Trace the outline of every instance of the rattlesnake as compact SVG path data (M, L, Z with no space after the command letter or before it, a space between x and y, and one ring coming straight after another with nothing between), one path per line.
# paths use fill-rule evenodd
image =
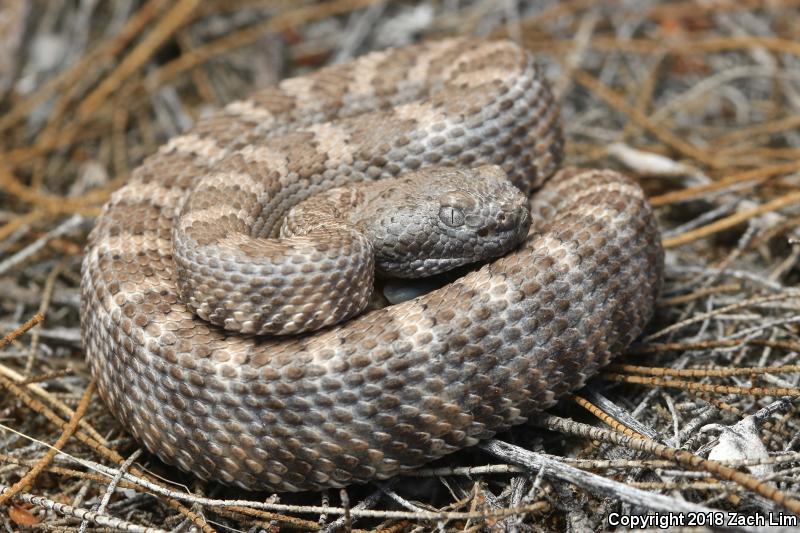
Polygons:
M556 170L561 160L562 140L557 107L530 54L511 42L452 39L381 52L285 81L232 104L171 141L143 163L104 208L89 239L82 271L82 333L88 361L103 399L126 428L165 461L202 477L257 490L298 491L383 479L475 443L524 420L533 410L547 408L562 394L574 389L633 341L651 315L662 277L663 252L651 209L638 185L612 171ZM324 313L315 313L291 280L302 276L306 267L291 260L270 262L278 280L265 285L244 277L252 269L239 261L270 253L288 209L313 194L365 180L377 180L434 167L498 166L530 200L531 230L517 250L423 296L299 336L249 335L256 331L313 329ZM277 296L290 301L270 323L261 312ZM346 286L350 275L336 258L329 286ZM239 293L248 288L261 296L248 300ZM230 307L241 299L249 307L243 312ZM197 286L205 290L206 300L194 297ZM203 275L184 271L196 263Z

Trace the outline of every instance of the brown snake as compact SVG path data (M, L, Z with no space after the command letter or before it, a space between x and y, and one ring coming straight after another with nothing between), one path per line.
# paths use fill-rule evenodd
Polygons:
M566 170L553 175L561 159L562 141L557 108L529 53L510 42L449 40L371 54L261 91L203 121L147 159L106 205L89 239L82 273L82 332L87 358L103 399L123 425L163 460L199 476L253 489L299 491L386 478L477 442L524 420L533 411L551 406L560 395L577 387L630 343L649 320L661 282L663 254L652 211L638 185L615 172ZM324 324L331 307L316 302L299 279L314 273L313 283L345 292L359 271L346 261L358 244L319 245L309 240L291 246L276 238L289 208L313 194L356 182L386 178L434 166L471 168L497 164L530 200L531 229L519 248L424 296L298 336L256 336L236 333L309 330ZM311 255L318 268L297 262L287 250ZM247 278L253 271L271 275L268 283ZM350 306L351 294L343 292L336 305Z

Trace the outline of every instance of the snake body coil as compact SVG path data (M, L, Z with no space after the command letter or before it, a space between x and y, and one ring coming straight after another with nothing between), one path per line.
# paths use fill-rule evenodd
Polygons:
M527 413L550 406L559 395L576 388L639 335L650 315L661 283L663 255L652 211L638 186L614 172L565 170L553 176L561 158L562 143L557 108L530 55L511 43L451 40L377 53L284 82L233 104L172 141L144 162L105 207L89 240L82 273L82 332L87 358L104 400L123 425L165 461L202 477L255 489L299 491L386 478L472 444L525 420ZM288 324L287 330L314 329L321 317L296 289L309 273L275 239L290 208L313 194L358 181L380 179L434 166L473 167L498 164L525 195L537 190L530 202L532 225L525 242L513 252L427 295L307 334L275 337L232 334L229 330L263 333L262 324ZM318 282L341 288L364 266L346 261L356 239L331 252L330 246L307 250L323 268ZM256 291L247 275L252 269L273 277ZM274 308L272 318L264 319L263 307Z

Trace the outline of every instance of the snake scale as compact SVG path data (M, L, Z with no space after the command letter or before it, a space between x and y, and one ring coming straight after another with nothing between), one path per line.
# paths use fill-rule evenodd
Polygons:
M475 443L523 421L532 411L547 408L627 347L650 319L662 277L663 254L654 215L638 185L613 171L564 169L558 173L563 147L558 109L530 54L511 42L451 39L366 55L268 88L205 119L146 159L104 208L89 238L82 271L82 333L87 359L103 399L121 423L161 459L205 479L270 491L312 490L386 478ZM529 200L531 227L519 248L425 295L301 335L255 335L251 333L300 331L326 325L325 318L293 281L307 269L273 245L290 208L317 192L439 167L497 165ZM345 258L357 245L312 247L313 263L328 265L317 279L335 290L345 290L356 273ZM245 277L254 270L238 261L266 256L273 262L258 267L277 275L261 286ZM273 307L277 318L266 320L258 306ZM250 301L239 296L248 287L256 292ZM206 301L195 296L196 287L204 288ZM231 307L244 299L245 312Z

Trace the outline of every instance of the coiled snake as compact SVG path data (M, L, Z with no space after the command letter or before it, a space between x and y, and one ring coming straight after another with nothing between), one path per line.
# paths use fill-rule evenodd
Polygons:
M230 105L150 156L106 205L89 239L82 271L82 327L85 350L102 398L125 427L163 460L201 477L254 489L297 491L382 479L473 444L526 419L533 410L547 408L562 394L575 388L634 340L650 317L662 277L663 254L652 211L638 186L615 172L564 170L553 176L561 160L562 141L558 112L530 54L512 43L453 39L376 53L279 84ZM497 165L530 201L531 228L523 243L510 253L426 295L305 334L285 336L251 334L311 330L326 325L336 305L350 315L351 280L369 275L347 261L361 246L358 239L320 245L307 236L294 243L276 238L290 208L313 194L362 181L383 179L433 167L473 167ZM318 303L305 287L323 284L335 293L328 303ZM310 253L312 267L296 258ZM268 277L252 282L251 273Z

